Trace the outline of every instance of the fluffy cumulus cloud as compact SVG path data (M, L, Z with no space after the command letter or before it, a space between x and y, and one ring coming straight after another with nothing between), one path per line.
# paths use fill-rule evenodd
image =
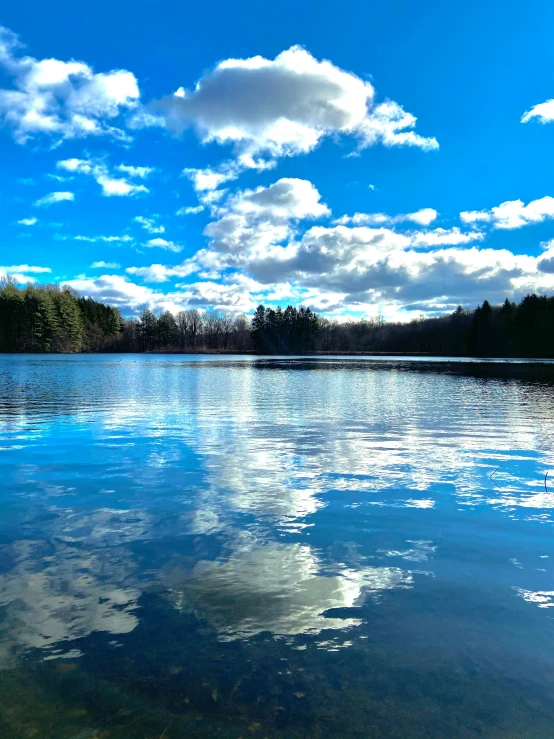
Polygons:
M240 280L234 283L225 284L206 281L190 283L176 290L165 293L154 290L147 286L139 285L127 278L119 275L106 274L96 278L81 278L70 280L64 283L81 294L118 306L125 315L137 315L146 307L158 311L169 310L175 313L188 307L210 306L217 310L227 310L235 312L247 312L253 310L255 302Z
M217 190L223 183L236 179L240 172L240 168L233 164L227 162L220 165L217 169L209 168L202 169L196 168L184 168L183 175L189 179L197 193L201 194Z
M96 278L86 278L69 280L64 283L82 294L128 310L139 310L143 308L156 305L166 297L162 295L156 295L150 288L138 285L119 275L110 275L106 274Z
M183 250L183 246L174 242L160 237L156 237L145 242L143 245L148 248L159 248L170 251L175 252L179 252Z
M200 251L193 259L199 266L213 273L230 268L245 269L257 279L270 280L284 270L284 278L296 273L319 273L324 264L350 264L349 270L357 270L362 261L371 262L376 255L410 248L437 247L470 243L483 239L483 234L477 231L464 233L458 228L447 229L415 230L399 233L381 224L392 225L409 221L422 225L429 225L438 215L433 209L424 209L414 213L389 216L382 214L357 214L351 218L344 217L335 222L333 227L314 226L300 237L298 227L299 222L327 217L330 213L313 184L305 180L285 178L268 187L241 191L231 196L215 212L217 217L204 229L209 241L209 248ZM369 223L375 226L357 225Z
M427 208L414 214L348 219L348 223L310 225L309 220L328 219L329 211L313 184L305 180L284 178L267 187L238 191L213 210L214 217L205 230L209 245L177 266L157 264L146 267L129 268L128 273L149 282L165 282L180 276L198 275L202 281L195 281L194 295L186 282L179 286L189 300L214 301L222 284L227 296L234 285L254 303L257 298L270 300L293 299L329 313L374 310L382 304L402 308L458 304L471 305L481 301L484 294L493 300L520 295L530 289L553 289L551 249L547 248L541 260L509 251L468 246L482 241L486 235L479 230L462 231L459 227L396 231L394 225L401 224L431 225L436 212ZM376 225L357 225L356 221L372 223Z
M19 264L21 265L0 266L0 279L8 277L19 283L23 283L31 282L36 279L38 275L43 275L51 273L51 269L46 267L28 265L26 264Z
M188 307L212 306L215 310L239 313L245 313L253 311L262 298L246 289L242 281L217 282L204 280L180 286Z
M193 90L181 89L157 103L153 110L166 127L178 133L191 126L197 131L202 141L234 145L241 167L268 168L276 158L308 153L318 146L322 139L334 133L353 136L359 149L379 143L389 146L415 146L425 150L439 148L436 139L423 137L413 131L417 119L392 100L375 105L373 85L352 73L341 69L329 61L316 59L305 49L295 46L279 54L273 61L259 56L243 59L226 59L202 76Z
M535 259L527 256L517 256L506 250L451 247L428 252L417 251L411 247L410 238L387 229L337 226L329 227L315 226L308 230L301 239L283 248L280 252L251 259L245 268L261 282L289 282L312 290L314 297L332 296L330 305L342 311L360 309L384 304L402 307L416 301L421 304L439 299L468 304L481 301L483 294L499 300L538 281L539 273Z
M538 268L541 272L554 275L554 247L547 250L538 260L537 264Z
M141 184L137 184L127 181L129 179L114 177L110 172L108 167L104 161L98 160L86 160L75 158L71 158L58 161L56 166L60 169L71 173L91 176L100 186L102 191L102 195L109 197L114 196L118 197L133 196L140 193L148 193L149 191L147 187ZM143 177L132 172L128 172L131 177L136 176ZM129 167L125 170L135 170L138 168Z
M554 197L546 196L539 199L531 201L526 205L520 200L507 201L489 210L475 211L465 211L460 213L461 220L465 223L487 223L496 229L517 229L529 224L539 223L545 220L554 218Z
M81 293L120 307L126 315L136 315L144 308L175 311L194 306L249 313L260 302L294 302L337 316L385 311L386 315L447 309L456 304L475 305L486 297L492 301L521 297L528 291L554 291L554 243L547 242L538 258L484 245L491 230L509 230L554 219L554 197L546 196L526 203L514 199L483 210L463 211L456 226L430 207L396 213L356 213L331 220L331 211L312 181L296 177L273 177L273 184L237 190L233 183L246 169L264 171L267 178L282 158L308 154L328 138L350 141L350 155L373 145L414 147L425 151L439 148L436 139L416 133L416 118L394 100L378 100L371 82L295 46L271 58L226 59L202 75L192 90L183 89L144 108L140 103L137 79L125 69L98 73L82 61L35 58L25 55L16 36L0 28L0 70L4 86L0 91L0 120L21 144L45 136L53 147L68 139L102 135L129 142L128 130L159 124L178 134L190 127L202 142L228 146L233 152L218 163L190 166L181 171L196 193L197 203L180 207L159 205L163 217L123 203L126 214L109 236L90 228L73 237L57 223L53 238L96 253L86 261L89 271L66 283ZM78 159L69 152L60 157L50 181L58 190L28 198L38 208L75 200L74 189L88 180L102 195L114 199L145 195L156 170L128 157L120 164L99 153L88 152ZM203 213L208 220L200 249L183 259L183 240L170 238L171 218ZM50 273L50 268L22 264L0 267L0 274L24 283ZM101 249L110 246L156 255L155 264L107 260ZM530 109L521 120L554 121L554 100ZM10 216L12 226L34 227L38 218ZM17 237L47 233L39 227L18 230ZM158 174L156 182L161 187L167 179ZM38 176L28 186L45 181ZM188 220L192 237L195 225Z
M535 119L544 124L554 121L554 99L549 100L534 106L529 110L524 113L521 119L521 123L527 123Z
M126 141L128 137L119 123L122 114L137 107L139 100L139 90L137 80L131 72L124 70L115 70L95 73L91 67L83 62L74 60L64 61L53 58L39 59L23 54L23 48L17 36L8 29L0 26L0 66L10 85L0 90L0 120L13 131L15 139L21 144L33 137L41 135L50 137L55 144L61 140L103 135Z
M292 237L295 223L301 220L312 219L327 216L330 212L327 206L321 202L321 196L310 181L294 178L282 178L270 186L241 191L228 198L225 204L217 210L218 218L206 227L205 234L209 238L212 251L227 255L230 264L242 262L247 255L263 254L285 240Z
M182 278L187 276L196 271L196 265L191 262L181 265L171 266L160 264L154 264L144 267L130 267L125 270L127 274L138 276L142 278L145 282L154 283L166 282L173 277L178 277Z
M72 192L62 191L56 191L43 196L34 202L34 205L40 207L50 206L56 203L67 201L74 201L75 197Z
M16 266L4 266L0 267L0 272L3 274L12 274L18 272L34 273L38 274L41 273L50 273L51 269L50 268L35 266L30 266L25 264L21 264Z

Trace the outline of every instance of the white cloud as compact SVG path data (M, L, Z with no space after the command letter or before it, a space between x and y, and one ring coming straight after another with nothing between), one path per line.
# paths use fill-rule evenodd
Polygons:
M486 211L465 211L460 213L460 218L464 223L468 223L489 222L492 217L490 213Z
M239 168L229 163L224 163L216 169L208 168L204 169L190 168L185 168L182 173L191 181L196 192L201 193L217 190L222 183L234 180L239 176L240 172Z
M415 212L393 216L382 213L373 213L369 214L363 213L356 213L352 216L343 216L334 222L339 225L346 225L350 224L359 225L391 225L408 221L416 223L423 226L428 226L437 218L438 213L435 209L429 208L425 208Z
M391 100L374 106L374 90L371 84L325 60L319 61L301 47L294 46L270 60L259 56L246 59L227 59L202 76L192 91L181 88L175 94L163 99L155 107L169 129L179 133L190 126L195 128L202 141L235 145L241 167L266 168L274 158L311 152L325 136L341 134L354 136L360 149L380 142L387 146L402 145L431 149L439 147L435 139L422 137L412 132L416 119Z
M104 301L109 304L131 308L139 308L153 305L157 297L150 288L137 285L131 282L124 277L117 275L104 275L94 279L86 278L69 280L64 283L78 291L80 294Z
M127 267L127 278L136 277L147 283L166 283L179 277L183 280L164 296L153 291L148 292L148 305L212 306L221 309L248 311L264 300L285 300L307 305L337 315L354 312L375 315L380 308L392 316L399 312L449 310L452 304L475 305L485 297L493 301L521 297L528 290L554 290L554 257L548 244L541 260L504 250L464 247L484 240L484 232L475 229L465 232L457 227L395 231L396 224L408 224L413 227L430 225L436 218L436 211L429 209L393 216L382 214L365 214L349 217L349 224L313 225L306 230L306 221L328 217L330 213L313 184L307 180L284 178L269 186L239 191L211 206L213 220L206 226L207 246L177 265L155 263L148 266ZM182 246L157 236L143 245L177 252ZM526 220L548 211L544 202L540 205L523 206ZM135 287L126 287L128 304L139 305ZM501 224L506 212L499 208L489 212ZM359 225L368 221L374 225Z
M121 265L115 262L95 261L89 266L93 269L119 269Z
M217 310L242 313L252 312L260 301L259 297L254 298L249 290L239 281L228 283L209 281L204 281L180 285L189 307L208 306Z
M482 240L486 237L481 231L461 232L457 226L450 229L437 228L433 230L420 232L413 232L411 235L411 242L414 247L431 247L466 244Z
M157 237L149 240L143 244L145 247L152 248L160 248L174 252L179 252L183 250L183 246L162 238Z
M36 206L49 206L55 203L66 201L74 201L75 197L72 192L67 192L60 191L56 192L53 192L38 199L34 204Z
M242 268L257 279L267 283L289 281L293 284L332 295L336 305L345 310L360 310L360 306L372 304L401 305L444 298L457 303L479 302L485 295L493 300L501 300L506 296L528 289L529 284L554 287L554 279L540 281L536 261L533 257L515 255L506 250L467 248L443 248L430 252L417 252L409 247L409 238L386 229L354 228L336 226L332 228L313 227L298 241L283 248L280 253L267 253L247 260Z
M499 206L492 209L493 222L496 228L511 229L517 228L532 223L537 223L550 218L554 217L554 198L547 196L537 200L531 201L525 206L521 200L504 202Z
M543 124L551 122L554 120L554 100L552 99L542 103L538 104L534 106L522 116L521 121L522 123L526 123L536 118Z
M324 217L330 214L329 208L321 201L320 194L313 184L307 180L295 178L282 178L270 186L240 191L228 199L225 205L224 211L243 215L257 220L261 218L277 222L300 219Z
M72 172L92 175L94 171L94 166L92 162L87 160L83 160L76 158L69 158L71 159L61 160L57 162L56 166L61 169Z
M135 177L135 178L144 179L156 170L152 167L140 166L135 166L120 164L115 167L116 170L125 174L132 178Z
M170 310L174 313L188 307L212 307L216 310L222 310L234 312L251 312L259 302L259 295L253 296L250 290L256 283L239 279L229 284L206 281L177 286L181 288L167 293L158 292L145 285L138 285L126 277L107 274L94 279L82 277L64 282L82 295L89 296L120 308L124 315L137 314L146 307L156 311ZM182 264L174 268L177 272L180 268L185 273L186 269ZM160 267L164 269L164 265L152 265L152 267Z
M27 226L31 226L35 225L38 221L39 220L35 217L32 217L28 218L24 218L17 221L18 224L21 225Z
M120 236L118 235L103 236L105 235L93 236L87 236L81 235L64 237L64 240L70 240L83 241L93 243L99 242L108 243L129 243L135 241L129 234L124 234Z
M103 161L95 160L84 160L76 158L57 161L56 167L70 172L92 176L101 187L103 195L108 197L113 196L131 196L141 193L148 193L149 191L147 187L143 185L135 185L122 178L115 178L110 174L107 166Z
M182 309L187 307L187 296L181 292L174 292L167 294L157 292L146 286L138 285L123 276L106 274L93 279L84 277L76 278L63 283L74 289L83 296L89 296L95 299L120 308L124 315L136 315L145 308L157 311L169 310L175 313Z
M427 226L431 224L436 219L438 215L437 211L431 208L425 208L418 211L411 213L407 214L405 220L411 221L419 225L423 226Z
M144 185L135 185L121 179L115 179L108 176L100 176L96 178L98 183L102 188L102 194L106 196L131 196L142 192L147 193L150 191Z
M136 216L133 220L144 228L147 232L151 234L164 233L166 228L162 225L158 225L153 218L149 218L142 216Z
M34 136L45 135L53 138L57 142L68 139L105 135L122 140L129 140L123 130L115 125L123 112L137 108L140 95L137 80L131 72L124 70L115 70L105 73L95 73L91 67L83 62L73 60L66 62L54 58L38 60L30 56L20 56L22 46L17 36L8 29L0 26L0 66L10 80L12 86L0 90L0 117L5 125L13 130L16 141L24 143Z
M554 246L549 246L545 253L538 258L537 265L539 271L550 274L554 274Z
M179 216L197 214L203 211L205 206L199 205L197 206L189 206L180 208L175 214Z
M250 253L262 253L294 235L294 223L302 219L313 219L327 216L330 212L327 206L320 202L321 196L310 181L293 178L282 178L270 186L241 191L229 197L225 204L217 210L219 218L207 226L204 232L210 239L210 246L213 252L226 254L226 260L229 265L242 262ZM205 249L199 252L206 267L216 266Z
M8 276L20 284L23 284L34 281L34 275L41 274L51 273L51 269L44 267L21 264L22 265L0 266L0 277Z
M384 227L371 228L366 226L344 227L344 221L394 224L409 221L419 224L429 224L438 216L434 209L423 209L414 213L391 216L383 214L359 214L341 219L333 228L314 226L298 239L296 224L303 220L323 217L329 214L327 206L321 203L318 190L307 180L283 179L268 187L242 191L232 196L216 211L216 219L206 226L205 233L209 238L209 248L200 250L188 263L197 265L198 274L217 275L228 269L237 269L267 283L295 278L301 283L307 276L340 269L342 264L352 274L357 274L389 252L402 253L413 247L437 247L475 242L483 239L484 235L478 231L463 233L457 228L399 233Z
M30 266L26 264L20 264L22 265L10 266L0 266L0 273L9 275L15 273L21 272L37 274L44 273L50 273L51 269L50 268L35 266Z
M490 223L494 229L516 229L530 224L539 223L548 219L554 218L554 197L546 196L539 199L531 201L526 205L520 200L505 201L498 206L494 207L489 210L464 212L460 213L461 220L467 223L483 222Z
M159 283L168 281L171 277L185 277L196 271L196 266L192 263L174 266L170 266L159 264L155 264L145 267L130 267L126 269L126 273L143 278L146 282Z
M439 146L436 139L423 137L411 130L415 126L417 119L411 113L406 113L400 105L393 101L387 101L374 108L370 115L365 118L360 126L361 143L360 149L380 143L387 147L398 146L411 146L420 148L426 151L437 150Z
M353 217L347 220L382 222L377 226L335 224L331 227L316 225L302 233L301 220L329 215L315 187L305 180L283 179L269 187L238 192L213 210L214 220L204 229L210 243L182 264L205 280L194 284L202 299L214 300L214 287L200 287L215 284L215 278L228 289L231 284L240 285L251 302L283 289L293 300L327 312L375 312L383 306L394 313L403 307L417 306L419 312L427 305L429 310L449 310L450 304L476 305L485 295L491 300L522 296L527 290L554 290L554 256L547 252L540 263L534 258L505 250L461 247L484 240L486 234L477 230L463 232L459 227L399 232L381 223L410 221L419 225L431 224L434 211L396 216L369 213L369 218ZM171 274L158 264L155 269L142 273L145 279L166 280ZM527 218L547 211L544 205L526 210ZM493 209L498 221L502 223L503 213ZM420 251L431 246L433 251Z

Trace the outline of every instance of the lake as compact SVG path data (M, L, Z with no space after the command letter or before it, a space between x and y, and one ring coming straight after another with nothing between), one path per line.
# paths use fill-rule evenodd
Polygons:
M554 735L554 469L549 480L554 440L554 364L380 359L106 355L56 356L0 356L0 736L6 739L174 739L178 737L341 739L499 738L551 739Z

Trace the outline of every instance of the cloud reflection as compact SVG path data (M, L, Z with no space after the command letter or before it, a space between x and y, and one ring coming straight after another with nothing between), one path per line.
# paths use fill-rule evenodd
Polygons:
M8 565L0 576L0 604L6 607L2 663L9 658L10 643L26 649L40 647L52 656L56 645L100 631L122 635L135 629L140 615L137 604L141 591L151 586L168 595L175 606L207 621L222 639L246 639L265 632L288 637L348 629L361 623L361 612L340 611L415 585L411 569L367 565L373 556L404 559L406 566L435 557L434 528L447 507L535 508L550 521L552 494L530 488L528 478L550 451L554 405L551 388L471 377L364 369L315 373L259 370L247 363L145 359L57 361L20 368L7 400L0 399L0 443L6 486L12 498L49 511L50 522L37 516L35 538L15 541L2 551ZM323 519L340 545L356 536L363 556L338 558L329 543L321 544ZM551 592L522 590L517 594L543 608L551 606ZM135 552L146 543L155 544L157 560L145 570ZM383 513L373 506L391 507L394 524L384 522L382 533L366 522ZM190 549L187 562L176 553L186 544ZM72 508L51 508L68 496ZM496 465L504 465L493 481L489 476ZM336 643L324 634L318 644Z
M389 590L413 587L412 573L393 567L362 567L356 570L344 568L336 575L324 575L320 573L321 565L312 549L308 545L271 543L264 545L248 542L238 546L227 560L201 561L183 578L178 566L168 574L176 607L186 610L192 608L198 617L207 620L218 632L222 639L248 638L264 632L280 635L318 634L325 629L342 629L361 624L360 618L325 617L325 612L332 609L351 608L361 604L366 595L377 595Z
M3 561L11 564L10 570L0 576L0 605L6 608L2 625L3 637L0 641L0 666L9 666L14 656L21 650L40 648L54 655L54 647L64 642L85 637L96 631L124 634L133 630L138 624L136 609L140 591L133 587L120 585L131 565L127 554L106 549L91 552L61 541L19 541L2 551Z

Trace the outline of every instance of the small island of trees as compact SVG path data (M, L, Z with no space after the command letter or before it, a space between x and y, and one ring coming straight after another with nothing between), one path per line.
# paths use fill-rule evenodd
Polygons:
M225 312L203 311L193 308L173 314L167 310L157 315L145 308L137 319L124 319L117 308L78 294L70 288L54 284L47 285L31 284L20 287L7 277L0 281L0 352L218 352L275 354L340 353L405 353L456 356L508 357L554 357L554 297L528 295L518 304L507 300L501 305L493 306L486 300L474 310L457 309L449 315L416 319L408 323L387 323L378 318L340 322L320 316L308 307L272 307L258 306L252 318Z

